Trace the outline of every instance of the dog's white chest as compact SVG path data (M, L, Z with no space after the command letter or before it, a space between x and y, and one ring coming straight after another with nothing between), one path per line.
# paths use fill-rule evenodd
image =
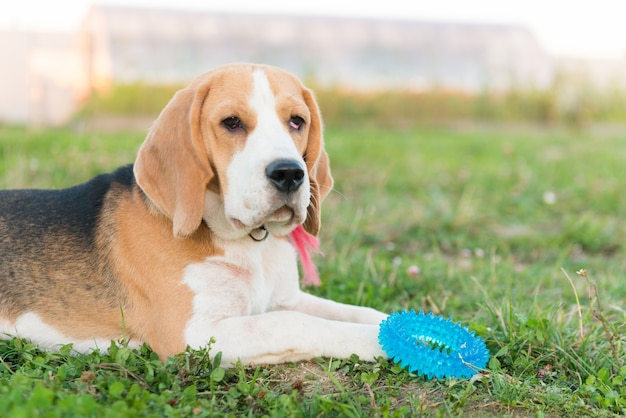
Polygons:
M193 346L196 338L200 338L206 341L206 329L211 323L227 317L255 315L278 309L289 301L298 291L298 273L294 248L286 241L271 236L265 241L261 243L246 239L225 244L225 255L218 257L210 257L203 262L189 265L185 271L182 284L188 286L194 294L193 301L193 314L185 328L185 338L187 343Z

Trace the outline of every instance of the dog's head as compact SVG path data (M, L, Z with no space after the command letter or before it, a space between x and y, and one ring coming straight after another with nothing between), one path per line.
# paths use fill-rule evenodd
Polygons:
M231 238L243 236L262 226L272 233L284 235L301 223L310 234L317 235L320 227L320 204L332 187L333 183L323 142L320 114L312 93L293 75L275 67L247 64L232 64L215 69L197 78L186 88L178 92L161 113L139 151L134 170L138 184L158 210L172 219L174 236L183 237L192 234L200 225L203 219L219 238Z

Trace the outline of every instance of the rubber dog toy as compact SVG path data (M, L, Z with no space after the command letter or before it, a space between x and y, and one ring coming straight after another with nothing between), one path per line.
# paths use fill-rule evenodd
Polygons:
M441 316L435 316L432 312L426 315L421 310L418 315L414 310L393 313L381 322L379 330L379 342L386 353L398 363L407 368L410 372L425 376L429 379L435 378L440 379L447 377L468 378L473 376L485 367L489 358L489 353L483 340L458 323L453 323L451 319L446 319Z

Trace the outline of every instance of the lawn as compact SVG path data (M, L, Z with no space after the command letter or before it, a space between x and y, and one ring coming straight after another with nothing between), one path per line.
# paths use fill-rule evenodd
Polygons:
M327 127L326 139L337 187L325 202L321 235L323 255L315 258L324 283L312 293L339 300L389 311L415 309L442 314L468 326L485 340L492 356L486 371L470 379L426 380L382 359L376 363L331 359L276 366L221 368L218 354L208 350L188 352L161 364L147 346L136 352L114 343L107 354L71 355L71 346L49 354L21 340L0 341L0 416L337 416L612 416L626 413L626 278L626 129L590 128L584 131L526 126L481 126L469 124L438 128ZM132 160L144 134L135 132L111 133L63 129L39 131L0 126L0 187L65 187Z

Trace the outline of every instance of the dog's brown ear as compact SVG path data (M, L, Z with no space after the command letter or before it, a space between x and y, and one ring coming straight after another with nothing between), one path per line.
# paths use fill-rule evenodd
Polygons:
M197 86L191 86L177 92L159 116L139 150L134 167L134 171L137 182L147 196L173 223L173 234L178 237L185 237L196 231L202 220L206 188L213 175L210 163L210 157L203 140L200 122L203 103L209 91L209 83L204 83Z
M304 229L312 235L318 235L321 224L321 204L323 200L331 190L333 186L333 180L330 169L329 159L324 147L323 132L323 128L319 110L312 93L308 89L303 89L303 96L306 104L310 111L311 118L307 145L304 156L306 163L310 182L311 200L307 209L307 218L304 223Z

